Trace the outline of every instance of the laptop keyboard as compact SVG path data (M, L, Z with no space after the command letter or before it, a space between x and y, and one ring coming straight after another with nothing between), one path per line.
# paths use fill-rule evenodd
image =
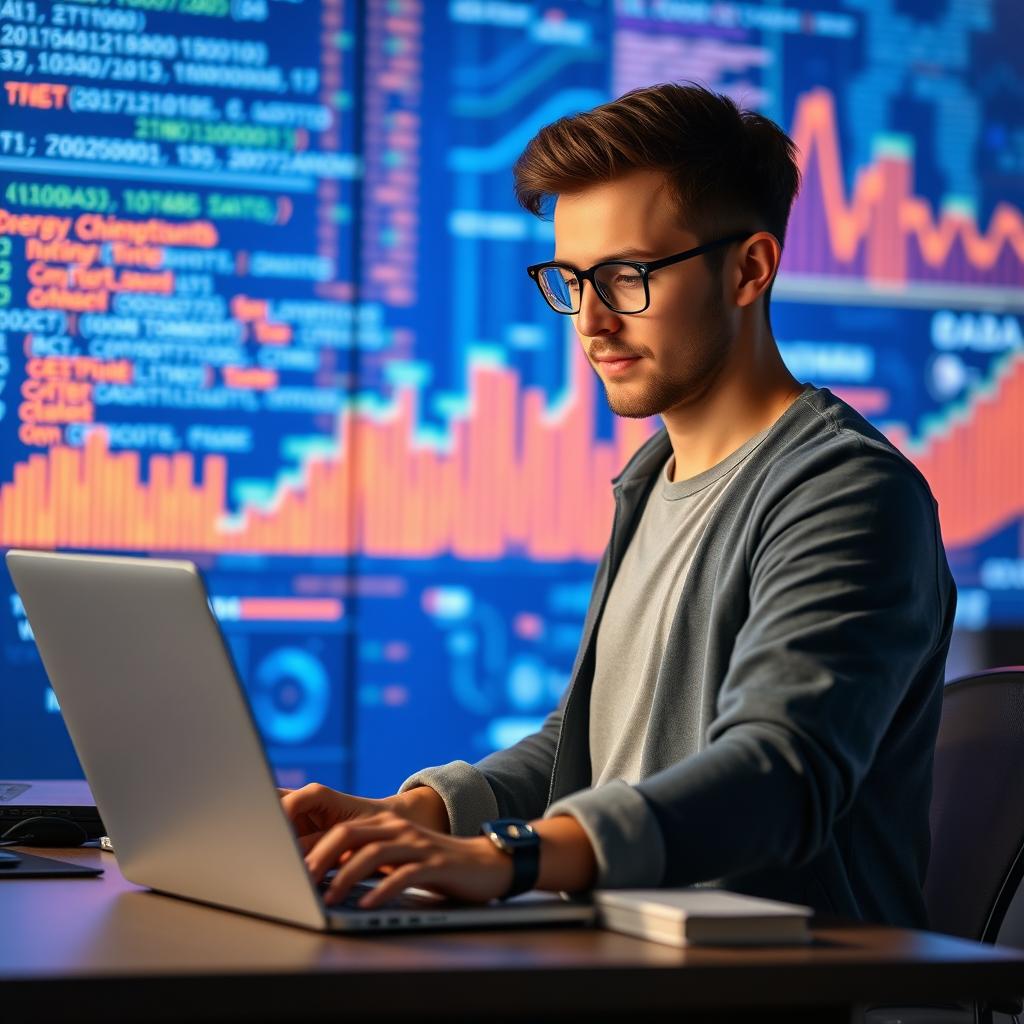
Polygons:
M343 899L330 905L329 909L336 910L356 911L362 913L378 912L382 910L410 909L419 910L427 908L436 908L441 900L428 896L419 896L414 893L405 892L378 907L366 908L358 906L358 901L367 893L373 890L374 886L370 884L359 883L353 887ZM331 879L327 877L316 886L321 895L327 892Z

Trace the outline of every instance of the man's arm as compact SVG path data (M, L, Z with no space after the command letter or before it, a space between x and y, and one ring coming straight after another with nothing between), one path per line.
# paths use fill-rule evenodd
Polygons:
M681 885L769 867L801 864L812 858L829 838L835 819L847 810L907 689L927 659L937 658L944 625L951 620L953 595L929 492L911 468L889 456L850 445L826 463L787 477L783 467L771 490L777 495L752 533L750 613L737 638L704 749L632 787L620 781L571 795L553 804L548 814L573 814L592 838L599 866L599 884L607 886ZM654 827L664 842L663 871L654 878L654 860L630 856Z
M595 852L588 836L579 823L571 816L563 815L532 822L532 826L541 838L539 873L535 888L548 891L579 892L593 888L597 877L597 866Z
M443 800L437 791L426 785L420 785L398 794L386 801L389 807L406 819L431 830L443 833L451 833L451 828L447 809Z
M767 519L752 556L751 613L740 631L703 752L647 780L638 788L654 809L666 838L666 884L721 877L762 867L805 864L825 846L835 823L849 808L912 681L937 654L955 600L942 549L931 495L908 466L876 456L851 458L839 471L791 485L796 489Z

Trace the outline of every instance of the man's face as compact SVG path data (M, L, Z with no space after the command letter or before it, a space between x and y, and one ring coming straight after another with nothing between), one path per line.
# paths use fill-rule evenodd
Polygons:
M643 312L630 315L617 314L603 304L588 281L583 284L580 313L573 315L574 326L592 366L603 380L610 409L620 416L640 418L662 413L700 398L714 383L730 352L732 332L726 313L721 276L711 271L704 255L654 271L650 276L650 306ZM600 261L616 257L650 262L709 242L681 226L679 213L660 171L636 171L617 180L558 197L554 211L555 259L583 270Z

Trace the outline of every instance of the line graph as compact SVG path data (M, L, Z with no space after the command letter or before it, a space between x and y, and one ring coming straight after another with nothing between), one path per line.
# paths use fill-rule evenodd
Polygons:
M783 298L806 297L807 286L800 277L810 276L816 301L827 301L830 279L848 302L856 291L884 294L886 302L920 302L914 290L922 286L933 304L938 285L948 304L951 297L973 305L1024 308L1024 217L1018 208L1004 201L994 207L987 228L983 230L973 209L947 204L937 215L928 200L915 193L913 147L901 136L880 137L873 162L859 170L847 199L833 93L819 87L802 95L797 102L791 134L799 149L804 185L793 211L777 294Z

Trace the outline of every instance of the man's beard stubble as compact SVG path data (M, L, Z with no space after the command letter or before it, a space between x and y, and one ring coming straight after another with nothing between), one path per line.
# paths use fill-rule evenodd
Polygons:
M605 396L610 409L614 414L622 417L641 419L665 413L684 402L705 393L717 378L727 358L730 347L725 325L724 304L719 288L712 288L691 337L679 342L688 346L691 362L682 373L672 376L656 373L647 380L641 389L633 390L605 382Z

